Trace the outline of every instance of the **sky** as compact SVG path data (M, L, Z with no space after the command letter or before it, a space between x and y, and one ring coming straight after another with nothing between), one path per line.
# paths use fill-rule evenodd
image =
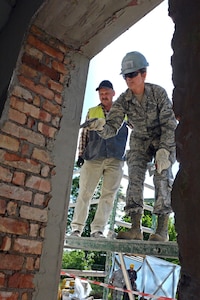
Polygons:
M174 30L174 24L172 20L168 15L168 0L164 0L164 1L114 41L105 48L90 61L89 71L87 81L82 114L82 122L84 121L89 108L99 104L98 92L96 92L96 88L102 80L109 80L113 83L114 89L116 94L114 100L116 100L120 94L126 90L127 86L124 80L120 74L121 70L121 62L126 53L133 51L139 51L145 56L149 64L147 72L146 82L154 83L163 87L167 92L170 99L172 99L173 84L172 79L171 57L173 53L171 46L171 42ZM153 196L153 192L145 189L144 193L144 197L149 197ZM147 173L145 182L153 185L152 179ZM178 169L178 165L176 162L173 168L174 177ZM124 173L127 174L127 166L125 166Z

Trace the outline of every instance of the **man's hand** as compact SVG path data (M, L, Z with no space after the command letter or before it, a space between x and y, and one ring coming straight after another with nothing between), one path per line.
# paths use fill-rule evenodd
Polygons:
M83 166L82 165L84 164L84 159L80 156L79 155L77 162L78 163L76 163L79 168Z
M93 118L91 119L90 119L84 123L79 127L84 128L85 128L91 131L93 130L95 131L99 131L103 130L103 126L104 126L106 122L104 118Z
M155 163L157 167L157 171L160 175L162 171L169 168L171 164L171 162L169 160L169 156L170 152L163 148L162 148L158 150L157 150L155 159Z

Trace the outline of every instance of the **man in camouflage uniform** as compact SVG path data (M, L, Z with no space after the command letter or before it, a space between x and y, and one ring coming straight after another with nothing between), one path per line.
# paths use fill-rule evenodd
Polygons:
M173 180L172 169L172 165L175 161L175 130L177 123L173 111L171 102L168 98L166 91L161 87L157 85L149 83L145 83L146 73L146 67L149 65L145 57L140 53L135 51L126 54L122 61L122 68L121 72L126 82L128 89L123 93L119 97L114 103L106 120L102 131L102 122L100 128L98 121L91 122L88 126L88 130L96 130L100 136L106 139L117 134L120 127L123 122L125 115L127 115L129 124L133 127L130 138L130 150L127 151L127 160L129 176L129 182L127 190L125 211L131 218L132 226L130 230L126 232L119 232L117 238L122 239L131 239L142 240L143 236L141 228L141 221L143 210L143 191L146 169L147 171L147 164L155 159L156 169L154 174L155 196L154 214L158 216L157 228L155 234L151 234L149 239L155 241L166 241L169 239L168 234L168 223L169 215L172 211L171 206L171 192Z

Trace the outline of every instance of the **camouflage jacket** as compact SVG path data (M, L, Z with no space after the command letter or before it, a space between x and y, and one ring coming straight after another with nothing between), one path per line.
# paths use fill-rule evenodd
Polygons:
M106 139L112 136L116 135L124 120L125 115L127 115L128 123L131 124L132 130L130 138L130 150L132 145L131 140L136 139L141 139L145 141L149 140L149 142L155 140L159 141L159 148L165 148L170 152L175 150L175 129L177 124L172 107L172 103L169 99L165 90L161 87L155 84L145 83L145 90L143 98L141 102L138 101L132 91L128 89L123 93L119 97L114 103L106 119L106 124L103 131L97 131L100 136Z

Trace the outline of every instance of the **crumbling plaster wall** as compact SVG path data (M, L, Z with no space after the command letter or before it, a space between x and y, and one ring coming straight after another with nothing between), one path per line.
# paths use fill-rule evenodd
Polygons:
M172 42L173 52L172 60L173 74L173 82L175 87L173 95L174 109L176 115L179 120L179 124L176 132L177 154L177 158L180 163L180 169L176 177L172 194L172 203L175 214L175 220L176 230L178 234L178 242L180 254L181 270L181 278L179 288L179 300L193 299L195 300L200 299L200 240L199 236L200 222L200 206L199 202L200 194L200 112L199 98L200 76L200 1L174 0L169 0L170 14L175 23L175 30Z

